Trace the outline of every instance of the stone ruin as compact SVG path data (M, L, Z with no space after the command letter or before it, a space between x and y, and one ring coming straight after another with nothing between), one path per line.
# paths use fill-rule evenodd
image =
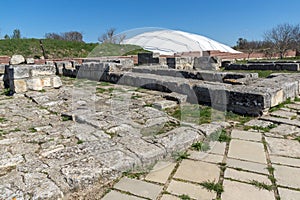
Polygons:
M240 114L257 116L288 99L299 95L300 86L300 74L275 74L265 79L259 78L257 73L244 73L213 71L179 68L174 69L166 65L158 63L151 65L133 66L133 60L105 58L88 58L82 64L68 61L56 61L43 65L5 65L2 69L5 86L15 93L21 93L26 95L16 95L16 99L3 99L7 104L1 111L7 118L12 119L11 125L20 124L20 131L11 129L6 124L2 125L12 133L0 141L0 154L2 154L0 165L0 190L21 198L52 199L64 198L67 194L102 184L106 184L118 177L125 171L140 167L145 168L150 166L160 159L168 157L174 152L184 150L196 141L200 141L211 134L231 125L226 122L215 122L200 125L188 122L183 122L166 114L163 110L176 107L187 102L194 104L205 104L222 111L232 111ZM98 96L93 93L97 91L95 83L101 81L112 85L100 88ZM64 76L75 77L69 85L67 80L63 88L61 80ZM108 93L113 85L114 92ZM34 128L27 125L39 125ZM17 110L21 104L23 109ZM128 107L124 106L129 100ZM13 115L17 112L18 116ZM51 88L60 88L55 90Z

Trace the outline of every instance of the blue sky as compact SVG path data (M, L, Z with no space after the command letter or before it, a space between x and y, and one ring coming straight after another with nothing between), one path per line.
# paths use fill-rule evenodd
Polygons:
M30 37L43 38L45 33L54 32L59 33L69 31L78 31L83 33L84 40L88 42L96 42L98 37L108 29L112 27L116 28L118 33L131 29L145 27L159 27L186 31L203 35L223 43L233 46L240 36L249 40L261 40L264 32L279 24L283 23L300 24L300 0L183 0L110 0L106 1L96 0L23 0L5 0L1 2L0 13L0 39L6 34L11 35L13 30L17 28L21 30L22 37Z

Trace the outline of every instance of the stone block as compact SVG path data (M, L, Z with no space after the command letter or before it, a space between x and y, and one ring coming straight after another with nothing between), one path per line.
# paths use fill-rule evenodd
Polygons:
M230 143L228 155L228 157L245 160L255 162L261 163L265 164L267 162L266 159L263 143L253 142L241 140L232 139Z
M52 84L53 88L57 88L56 89L61 87L62 86L62 82L60 78L61 77L56 76L52 78Z
M29 79L25 82L27 82L27 86L28 90L31 90L38 91L43 89L43 85L41 79L39 78L31 78L33 79Z
M45 78L41 78L42 86L45 87L51 87L51 77L43 77Z
M15 65L21 64L25 62L25 58L21 55L13 55L10 60L10 64Z
M173 180L172 180L169 185L167 189L167 192L180 196L181 195L187 195L192 198L194 199L201 200L210 200L215 198L216 196L216 194L212 192L210 192L203 188L199 185L189 183Z
M220 171L219 167L215 164L205 163L206 162L187 160L183 160L176 172L174 176L174 178L200 183L206 181L212 181L217 180L219 179Z
M171 173L174 169L176 165L176 163L161 161L159 161L150 172L146 177L145 179L151 181L164 184L166 183Z
M8 75L10 79L18 79L29 78L30 76L30 68L28 66L24 65L10 65L8 69L9 70Z
M35 60L34 62L34 58L26 58L26 64L34 64Z
M245 196L247 200L255 200L259 199L270 200L275 200L274 195L272 191L263 190L259 189L252 185L238 182L226 180L225 179L223 184L224 188L224 193L222 193L222 197L221 195L222 200L238 200L245 199Z
M56 73L56 69L54 65L34 65L30 67L31 72L31 76L33 77L42 76L48 76L55 75Z
M277 181L277 185L294 188L296 189L300 189L300 179L297 177L300 177L300 168L296 168L292 167L277 165L273 165L274 169L274 175Z
M131 179L124 177L116 184L115 184L114 188L127 192L140 196L154 200L157 199L158 195L159 195L163 188L163 186L158 185L142 181L134 179Z
M14 82L14 92L19 93L23 93L27 91L28 90L26 81L21 79L20 80L16 80L12 81Z

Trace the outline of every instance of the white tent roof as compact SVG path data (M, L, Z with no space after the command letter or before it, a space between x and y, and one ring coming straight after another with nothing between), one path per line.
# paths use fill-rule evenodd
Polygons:
M222 52L239 53L241 52L235 50L230 47L203 36L186 32L173 30L160 30L156 31L145 32L124 40L122 44L131 44L140 46L147 50L158 53L166 55L172 55L175 53L195 51L201 51L218 50Z

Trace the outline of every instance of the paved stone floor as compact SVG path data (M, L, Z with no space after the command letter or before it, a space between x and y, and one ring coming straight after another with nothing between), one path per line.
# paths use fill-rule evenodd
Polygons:
M133 199L149 199L172 200L189 199L210 200L214 199L223 200L280 200L300 200L300 122L299 120L300 102L293 102L259 119L253 119L245 124L227 130L231 138L230 141L222 142L210 142L210 148L207 152L195 150L192 146L187 152L187 156L182 159L175 161L170 160L160 161L148 172L140 173L133 172L127 174L116 182L107 192L102 199L106 200Z
M96 90L98 95L90 103L87 97L91 97L89 91L77 84L76 96L72 95L74 83L70 79L64 80L64 87L58 90L30 92L12 97L0 95L0 199L84 199L127 200L150 199L166 200L187 199L216 199L221 200L250 199L299 200L300 196L300 107L299 101L281 105L268 114L245 123L233 121L196 125L189 123L179 126L179 121L162 111L149 106L151 104L161 108L171 108L178 105L164 99L161 93L133 88L125 88L130 94L128 99L119 89L105 83L98 83ZM91 108L97 113L88 118L84 111ZM71 106L78 106L77 113L70 113ZM130 100L129 108L122 106L126 99ZM159 130L159 134L149 137L155 130ZM110 101L113 95L117 96L118 100ZM75 127L72 117L79 121ZM173 152L173 157L166 156Z

